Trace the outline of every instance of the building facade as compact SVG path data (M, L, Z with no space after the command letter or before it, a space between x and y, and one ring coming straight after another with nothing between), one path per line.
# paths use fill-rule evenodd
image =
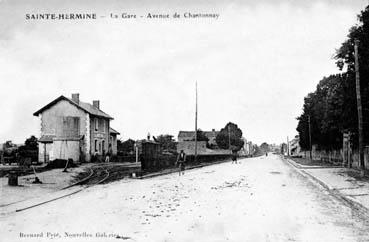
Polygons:
M244 142L244 144L242 148L239 152L240 155L243 156L252 156L254 152L254 148L252 143L251 141L247 141L246 138L242 138L242 139Z
M300 140L299 135L297 135L290 141L289 142L289 146L288 144L289 151L289 155L294 156L299 155L301 151L301 148L299 142Z
M195 139L195 131L180 131L178 135L178 142L190 141L194 141ZM213 131L202 131L207 138L209 139L208 144L214 146L216 146L216 136L218 135L219 131L217 131L214 129L211 130Z
M195 153L195 141L181 141L183 142L178 142L177 146L177 150L178 154L182 149L186 155L194 155ZM198 141L197 144L197 154L206 154L207 150L206 145L206 141Z
M215 131L214 129L211 131L203 131L204 135L210 140L208 142L204 141L198 141L197 144L197 154L200 155L221 155L230 154L232 150L227 150L219 149L216 142L216 136L218 135L219 131ZM193 131L180 131L178 135L177 152L179 152L182 150L188 155L194 155L195 153L195 132ZM207 147L207 142L208 144L210 148Z
M59 97L33 114L40 118L40 130L41 132L39 140L39 162L45 162L57 159L72 159L75 161L90 161L93 155L104 155L109 151L113 153L117 151L116 144L116 137L119 133L117 131L111 132L110 121L114 119L109 115L100 110L100 102L97 100L91 104L79 101L79 94L72 94L72 98L68 98L64 96Z
M110 144L108 145L111 145L112 153L113 155L117 155L117 136L121 134L120 133L112 128L110 127L109 131L110 135Z

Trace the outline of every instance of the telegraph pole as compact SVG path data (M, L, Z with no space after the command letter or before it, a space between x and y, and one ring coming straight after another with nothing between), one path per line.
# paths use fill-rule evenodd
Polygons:
M359 61L358 50L359 40L355 39L354 52L355 50L355 64L356 84L356 91L357 101L358 121L358 128L359 154L359 158L361 173L362 176L364 176L365 170L364 158L363 143L363 125L362 108L361 97L360 82L359 65Z
M231 145L230 132L230 125L228 125L228 140L229 146L229 150L231 150Z
M196 82L196 98L195 115L195 148L194 161L196 164L197 160L197 129L198 131L197 126L198 106L198 102L197 85L197 80Z
M309 133L309 142L310 156L310 160L312 160L312 148L311 133L311 122L310 115L308 115L308 119Z

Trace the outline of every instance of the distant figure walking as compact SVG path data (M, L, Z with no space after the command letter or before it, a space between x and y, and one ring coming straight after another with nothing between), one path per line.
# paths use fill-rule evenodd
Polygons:
M182 172L182 175L184 175L185 167L186 155L182 149L178 155L176 164L178 164L179 168L179 176L180 176Z
M236 151L232 151L232 165L233 163L237 164L237 152Z

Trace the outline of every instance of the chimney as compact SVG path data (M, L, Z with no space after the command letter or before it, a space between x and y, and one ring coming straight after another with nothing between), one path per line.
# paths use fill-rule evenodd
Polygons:
M100 101L98 100L93 100L93 106L98 109L100 109Z
M74 93L76 94L72 94L72 100L78 104L79 104L79 93Z

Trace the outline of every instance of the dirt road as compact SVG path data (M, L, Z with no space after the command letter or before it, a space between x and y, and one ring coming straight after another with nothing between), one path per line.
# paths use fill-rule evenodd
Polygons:
M54 241L209 241L369 241L369 226L368 219L358 214L331 195L322 188L317 186L275 155L265 157L242 159L240 164L225 163L188 171L184 176L173 174L142 180L123 180L109 184L92 187L71 197L5 217L0 218L0 234L4 241L27 241L49 241L52 236Z

